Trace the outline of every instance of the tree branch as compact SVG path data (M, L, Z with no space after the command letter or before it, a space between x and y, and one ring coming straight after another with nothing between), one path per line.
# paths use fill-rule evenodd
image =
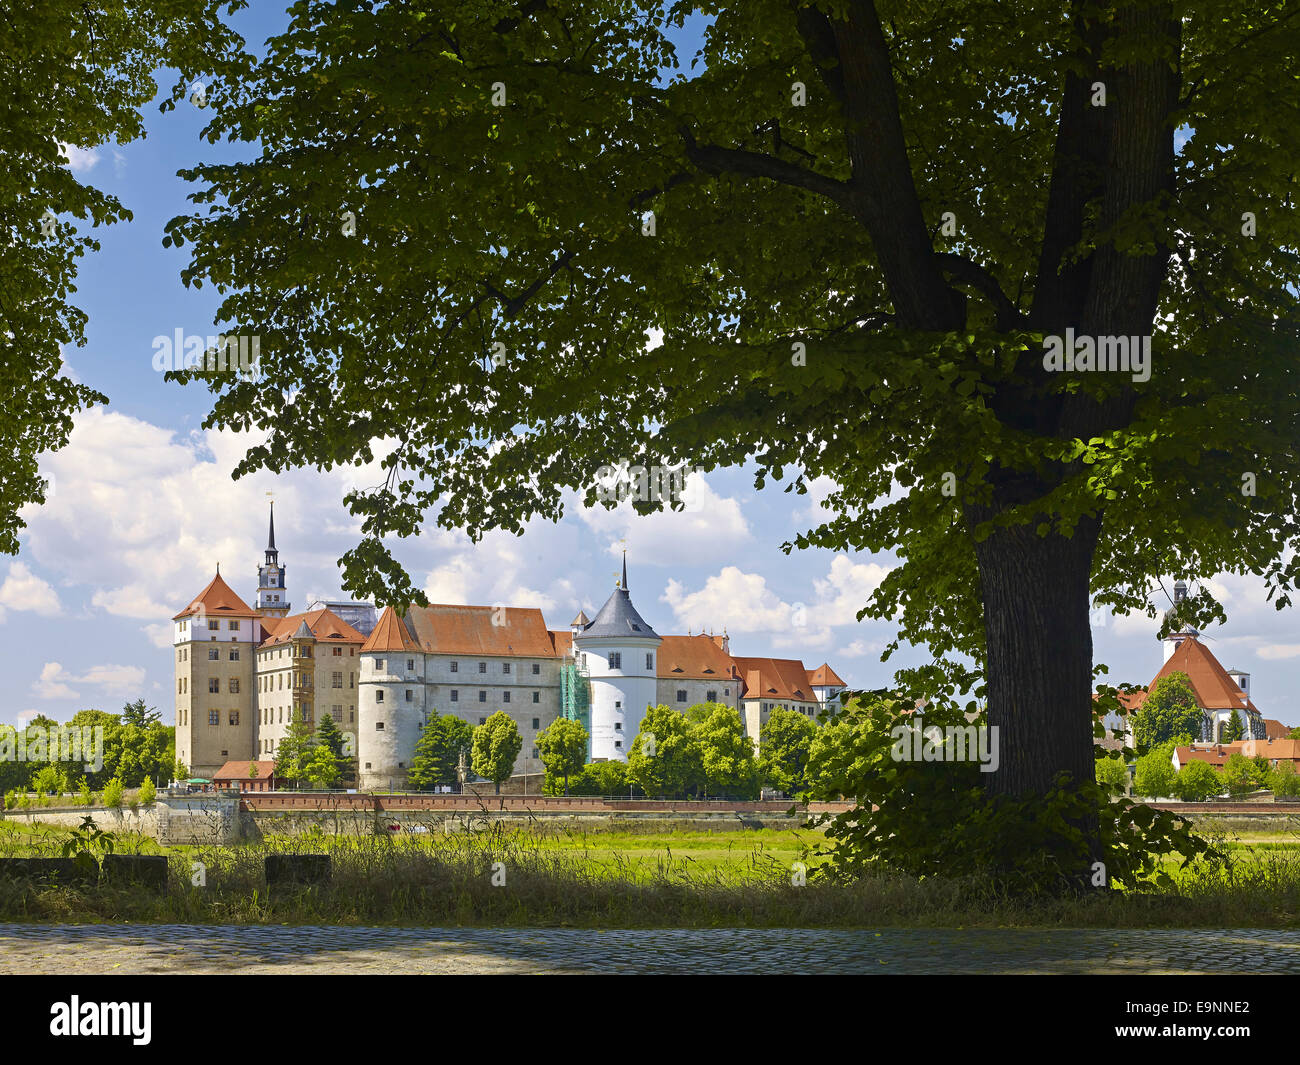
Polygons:
M996 325L999 330L1006 331L1024 323L1024 316L1014 302L1003 292L998 281L986 267L955 253L944 253L936 256L940 269L960 283L967 285L984 295L994 307Z
M825 196L853 213L853 198L848 184L762 153L711 145L699 145L689 127L683 125L678 128L688 159L700 169L712 174L732 173L744 176L769 178L780 183L805 189Z

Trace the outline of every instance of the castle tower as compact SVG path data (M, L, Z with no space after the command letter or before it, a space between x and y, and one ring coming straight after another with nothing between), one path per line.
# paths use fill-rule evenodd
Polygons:
M285 568L279 564L275 542L273 501L271 505L269 535L264 564L258 567L258 588L256 605L259 612L269 617L286 617L291 611L285 583Z
M1163 640L1164 648L1163 661L1167 663L1183 641L1190 636L1194 638L1199 636L1199 632L1191 626L1185 626L1168 634ZM1174 588L1173 605L1175 609L1187 599L1188 589L1186 582L1181 579L1175 582ZM1164 615L1168 617L1169 611Z
M361 648L358 701L358 786L362 791L406 786L408 773L426 716L424 675L425 657L419 641L391 605L385 608L378 623Z
M656 702L656 658L661 639L639 614L631 602L627 584L626 552L624 555L622 580L593 620L574 635L575 650L588 673L590 686L591 756L594 760L626 760L628 751L639 729L647 708Z
M262 635L259 616L236 595L219 574L173 620L173 647L176 687L175 696L176 756L194 776L210 777L229 760L251 760L254 756L256 697L255 654Z

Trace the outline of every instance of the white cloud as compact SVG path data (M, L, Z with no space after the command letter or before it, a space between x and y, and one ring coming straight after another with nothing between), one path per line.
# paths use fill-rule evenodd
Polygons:
M792 608L768 588L764 577L754 573L745 573L735 566L726 566L717 574L708 578L703 588L694 592L687 592L681 583L674 579L669 580L660 601L668 603L680 625L698 631L708 627L718 632L725 627L732 633L783 631L792 625Z
M890 571L889 567L874 562L855 563L847 555L839 554L833 558L827 578L813 581L817 596L816 615L824 624L833 626L857 624L857 612L863 608Z
M70 674L59 662L48 662L43 665L39 679L32 686L33 693L43 699L76 699L80 694L71 685L85 686L103 694L124 696L137 692L143 686L145 679L145 670L139 666L117 665L93 665L81 677Z
M98 163L100 156L97 149L86 149L60 142L59 147L61 153L71 169L76 173L88 172Z
M1286 659L1300 656L1300 643L1291 643L1289 644L1270 644L1259 647L1256 651L1257 656L1266 660Z
M51 585L34 574L24 563L15 561L10 567L4 581L0 586L0 621L4 621L7 610L30 611L44 617L52 617L61 614L61 606L57 594Z
M133 584L110 590L100 590L95 592L92 598L92 605L101 608L111 615L139 619L166 617L172 613L167 606L154 600L149 590L138 584Z

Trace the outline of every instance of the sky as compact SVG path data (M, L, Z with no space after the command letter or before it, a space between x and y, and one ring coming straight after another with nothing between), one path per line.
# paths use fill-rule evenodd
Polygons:
M65 350L66 372L110 396L110 404L78 415L68 447L41 460L54 486L45 505L22 511L27 524L17 558L0 558L0 653L8 683L0 699L0 721L17 724L41 713L61 721L87 707L114 711L140 697L174 721L170 619L208 583L218 567L236 592L251 604L266 538L268 502L275 499L277 541L294 610L342 595L337 560L360 536L341 499L368 471L260 473L235 483L229 474L253 440L201 428L210 393L165 382L153 365L155 336L214 334L215 293L185 289L179 278L189 250L162 248L163 225L188 209L189 187L175 172L196 162L236 158L233 148L201 142L204 113L186 104L165 115L146 107L147 138L128 145L68 150L69 164L79 176L119 196L134 220L100 231L102 249L81 261L75 303L89 315L86 347ZM783 553L780 545L828 516L820 506L832 486L821 480L806 497L753 487L752 470L732 469L690 478L683 512L637 517L627 506L615 511L570 506L560 523L532 522L521 537L491 533L480 543L430 524L419 539L396 542L396 554L434 602L540 607L550 628L565 628L580 608L591 616L609 597L626 547L631 598L660 634L727 630L733 655L801 658L810 669L826 661L853 687L884 687L897 667L927 661L925 649L906 648L885 664L879 655L895 633L889 622L855 621L857 612L897 560L892 554ZM1274 611L1258 578L1205 575L1229 616L1205 637L1223 665L1252 673L1252 698L1265 716L1300 725L1300 627L1294 610ZM1154 618L1093 613L1094 658L1111 666L1109 681L1149 682L1163 662ZM261 41L284 21L272 3L236 15L234 25L249 41ZM1158 589L1152 601L1169 605Z

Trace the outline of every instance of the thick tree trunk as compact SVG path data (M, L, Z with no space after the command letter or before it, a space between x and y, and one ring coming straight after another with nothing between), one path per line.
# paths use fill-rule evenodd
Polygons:
M1058 535L1038 536L1033 525L998 530L975 547L983 597L987 648L988 723L997 729L998 770L984 775L984 786L991 794L1017 797L1044 793L1059 772L1069 772L1075 781L1094 781L1092 698L1092 649L1089 613L1089 578L1097 537L1097 522L1081 522L1069 540Z

